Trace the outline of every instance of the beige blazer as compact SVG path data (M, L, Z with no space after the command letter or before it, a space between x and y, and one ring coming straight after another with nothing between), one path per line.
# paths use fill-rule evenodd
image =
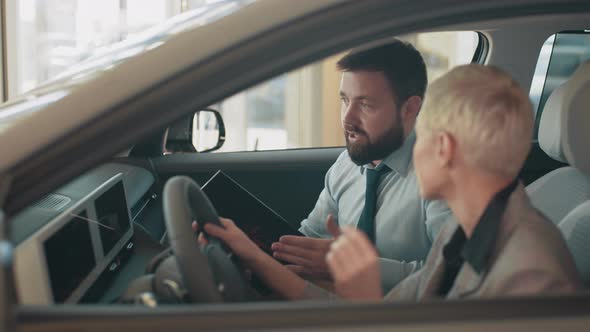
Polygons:
M498 232L494 248L490 257L488 268L479 275L468 263L464 263L457 276L454 284L447 294L447 298L489 297L571 293L582 286L572 258L560 232L551 222L532 206L522 184L519 184L510 196ZM459 226L454 220L449 220L438 236L430 252L424 267L401 282L385 296L385 300L393 301L412 300L420 300L434 298L442 280L445 265L442 250Z

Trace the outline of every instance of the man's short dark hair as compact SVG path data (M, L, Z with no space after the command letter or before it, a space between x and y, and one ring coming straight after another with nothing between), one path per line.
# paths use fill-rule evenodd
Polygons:
M425 93L427 82L426 66L420 52L409 43L397 39L390 43L366 50L356 51L352 51L339 60L336 67L341 71L362 71L383 72L390 84L397 104L401 105L412 96L419 96L423 98Z

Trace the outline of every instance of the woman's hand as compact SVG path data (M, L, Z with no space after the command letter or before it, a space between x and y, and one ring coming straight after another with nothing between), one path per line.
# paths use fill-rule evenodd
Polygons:
M246 265L258 258L261 254L264 255L264 252L244 233L236 226L232 220L220 217L219 219L224 228L218 226L210 223L205 224L204 229L205 233L218 239L224 243L229 249L243 261ZM203 232L199 236L198 240L201 245L207 244L207 240L205 238ZM198 231L199 227L197 223L193 222L192 226L194 231Z
M381 286L379 264L377 251L364 233L356 229L348 227L341 228L341 233L331 246L330 250L326 256L326 260L332 274L334 281L335 288L338 294L348 299L369 300L381 300L383 296Z

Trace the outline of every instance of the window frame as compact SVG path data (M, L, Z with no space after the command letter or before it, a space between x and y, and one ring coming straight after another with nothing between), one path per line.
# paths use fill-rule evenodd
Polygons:
M551 63L554 58L555 43L556 44L558 35L562 35L566 34L573 35L590 35L590 30L566 30L557 32L549 36L545 41L539 50L539 54L531 82L531 87L529 91L529 96L533 107L534 121L533 142L538 142L538 138L540 122L544 107L547 100L545 100L545 103L541 104L546 87L548 71L551 67ZM550 42L550 46L551 50L549 51L548 60L541 59L543 48L547 42ZM541 88L537 97L535 94L535 98L531 98L531 94L539 85ZM536 82L536 80L535 76L540 77L539 80L542 80L542 84ZM539 84L535 87L535 83ZM543 76L536 76L541 75Z
M309 135L302 134L302 130L307 130L309 122L316 130L331 114L316 114L313 109L327 109L325 101L307 97L317 97L318 89L322 89L326 87L311 79L319 77L324 80L321 72L323 68L323 62L337 56L341 56L345 53L340 53L309 64L284 74L287 78L287 93L286 99L295 98L300 102L296 116L289 111L294 106L286 101L285 116L285 129L287 129L287 142L292 138L299 144L297 146L278 149L249 150L247 146L244 150L227 150L223 148L212 152L217 154L268 151L279 151L340 148L345 146L344 142L337 144L329 144L323 145L322 137L323 131ZM480 31L474 30L456 30L436 31L423 31L419 33L464 32L473 32L477 38L477 43L470 63L485 64L490 53L490 42L486 35ZM249 92L246 89L227 99ZM260 84L265 84L280 76L278 75ZM246 122L246 132L249 126ZM337 90L334 94L337 98ZM324 89L323 94L327 93ZM314 121L305 121L310 119ZM223 104L223 101L218 104Z

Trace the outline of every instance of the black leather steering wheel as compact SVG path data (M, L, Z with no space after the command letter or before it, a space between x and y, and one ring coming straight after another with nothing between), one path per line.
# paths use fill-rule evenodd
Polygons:
M164 187L163 194L163 210L169 241L185 286L189 300L193 302L201 302L244 301L246 296L247 283L236 263L231 257L231 253L223 246L219 240L209 236L209 243L201 249L190 224L196 220L202 230L204 223L214 223L222 227L215 209L197 183L187 176L175 176L168 180Z

